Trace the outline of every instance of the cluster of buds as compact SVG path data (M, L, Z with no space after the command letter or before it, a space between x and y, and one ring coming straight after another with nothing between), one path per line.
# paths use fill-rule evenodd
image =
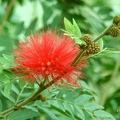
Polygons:
M85 52L87 56L88 55L95 54L99 52L100 52L100 47L98 43L92 41L92 37L88 34L84 34L86 35L83 35L81 39L86 42L86 46L81 47L87 52Z
M120 35L120 16L115 16L113 20L113 24L110 30L109 29L109 33L112 37L116 37Z

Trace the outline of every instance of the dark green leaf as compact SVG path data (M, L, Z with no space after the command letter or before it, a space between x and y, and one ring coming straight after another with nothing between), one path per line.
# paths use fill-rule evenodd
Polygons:
M13 49L13 41L9 36L5 35L1 35L0 38L0 45L1 49L0 51L0 55L1 57L3 53L10 53Z
M74 119L74 112L70 104L66 102L64 102L63 105L64 105L64 109L69 112L72 116Z
M83 120L85 120L85 116L83 111L80 107L75 105L74 108L75 106L76 112L75 114L80 118Z
M23 31L24 27L24 22L21 22L17 27L15 33L17 35L18 35Z
M26 81L23 79L19 79L19 84L21 89L26 85Z
M37 22L37 18L35 18L31 23L29 27L27 29L25 33L26 36L30 34L32 30L33 31L34 31L35 26Z
M3 72L1 73L0 74L0 81L5 82L9 82L10 78Z
M51 118L56 120L57 118L57 116L50 110L49 109L49 108L42 107L38 105L37 106L38 108L51 117Z
M2 95L8 99L12 102L15 103L15 99L11 96L7 94L6 94L1 90Z
M12 87L12 82L8 82L5 86L4 89L4 93L7 95L9 95Z
M0 99L0 113L2 110L2 101Z
M68 114L60 109L54 105L51 105L51 107L60 113L66 116L70 116Z
M39 113L31 110L29 109L23 109L16 111L10 114L7 118L9 120L24 120L29 119L34 117L39 116Z

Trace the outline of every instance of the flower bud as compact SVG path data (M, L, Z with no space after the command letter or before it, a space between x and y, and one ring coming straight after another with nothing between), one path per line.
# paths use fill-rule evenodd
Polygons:
M109 30L109 34L114 37L118 37L116 36L120 35L120 31L119 27L113 27Z
M118 24L118 28L120 29L120 21Z
M40 95L40 99L43 103L44 102L47 100L47 97L41 94Z
M90 43L92 44L89 44L87 51L86 49L86 54L90 55L91 54L95 54L99 52L100 52L100 47L98 43L94 42Z
M86 35L83 35L81 39L85 41L88 46L91 42L92 40L92 39L90 35L88 34L84 34Z
M113 20L113 23L118 24L120 21L120 16L115 16Z

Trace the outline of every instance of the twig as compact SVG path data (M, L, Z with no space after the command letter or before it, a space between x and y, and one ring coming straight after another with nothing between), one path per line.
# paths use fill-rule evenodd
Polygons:
M6 114L10 113L12 111L19 109L23 106L33 101L34 101L34 98L35 100L37 96L43 91L49 87L53 84L55 83L52 81L51 82L42 87L41 86L35 94L24 101L18 104L14 107L8 109L0 113L0 116L4 116ZM56 77L57 80L60 78Z
M106 35L113 25L112 24L104 30L98 37L93 40L95 42L99 40L101 38Z

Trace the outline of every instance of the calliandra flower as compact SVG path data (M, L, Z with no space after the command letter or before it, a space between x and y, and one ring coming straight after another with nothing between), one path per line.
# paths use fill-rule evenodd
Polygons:
M27 42L25 41L20 43L18 48L17 49L16 48L14 53L16 58L15 57L15 61L17 64L18 65L13 68L15 70L26 79L28 80L26 81L35 81L39 78L46 78L46 83L48 83L53 80L55 84L56 83L68 83L76 85L78 84L76 80L77 77L81 77L82 73L76 69L77 67L71 65L73 61L78 54L80 50L78 46L72 39L66 36L62 35L57 35L57 33L55 32L47 31L45 34L43 31L41 35L36 34L30 36L28 41ZM82 64L80 65L79 66L80 69Z

